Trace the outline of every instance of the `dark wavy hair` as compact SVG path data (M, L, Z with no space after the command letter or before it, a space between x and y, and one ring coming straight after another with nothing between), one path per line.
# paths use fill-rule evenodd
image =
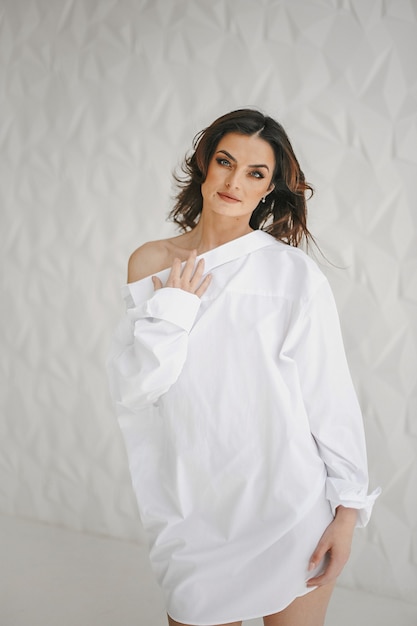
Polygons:
M221 138L228 133L237 133L250 136L256 135L263 139L272 147L275 157L275 167L271 181L274 185L274 190L267 195L264 203L260 202L252 213L249 224L254 230L262 229L289 245L298 246L305 237L307 245L313 238L307 227L306 192L313 196L313 188L305 179L287 135L282 126L272 118L254 109L238 109L220 117L195 136L193 142L193 153L185 158L182 168L185 176L173 175L180 190L175 197L176 202L168 217L185 232L191 230L197 225L203 206L203 200L201 192L201 185L205 180L210 162Z

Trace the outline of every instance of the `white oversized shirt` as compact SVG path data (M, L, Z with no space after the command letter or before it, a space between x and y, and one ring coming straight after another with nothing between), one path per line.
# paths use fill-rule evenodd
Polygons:
M154 292L151 276L123 287L128 310L115 335L108 362L111 390L125 443L142 522L149 538L151 563L165 594L169 614L178 621L203 625L252 618L276 612L307 591L305 584L309 557L338 504L359 509L358 525L366 525L377 491L367 497L368 477L362 418L346 361L335 304L327 279L305 252L277 241L264 231L254 231L203 254L206 272L212 273L212 282L202 298L176 288L163 288ZM158 273L164 284L170 270Z

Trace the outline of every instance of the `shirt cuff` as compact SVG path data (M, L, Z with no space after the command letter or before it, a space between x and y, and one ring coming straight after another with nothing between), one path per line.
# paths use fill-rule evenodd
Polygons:
M335 515L336 509L339 505L349 508L353 508L358 510L358 518L356 527L365 527L369 521L374 503L381 492L380 486L368 495L367 492L367 487L344 479L334 478L328 477L326 481L326 496L330 503L333 515Z
M167 321L183 329L189 333L195 321L201 302L200 298L196 295L179 288L166 287L157 290L151 298L137 307L132 309L128 309L127 314L132 321L136 321L144 318L157 319Z

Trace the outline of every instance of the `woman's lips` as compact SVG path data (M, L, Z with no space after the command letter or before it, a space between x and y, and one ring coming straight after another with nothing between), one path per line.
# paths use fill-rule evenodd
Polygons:
M222 200L227 201L225 202L234 203L239 202L241 201L237 198L231 195L219 192L218 193L218 194Z

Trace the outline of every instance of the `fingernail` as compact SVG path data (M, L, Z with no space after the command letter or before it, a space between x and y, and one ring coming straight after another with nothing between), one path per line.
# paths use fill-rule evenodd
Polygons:
M315 567L317 565L313 562L310 562L309 566L308 567L308 571L312 571Z

